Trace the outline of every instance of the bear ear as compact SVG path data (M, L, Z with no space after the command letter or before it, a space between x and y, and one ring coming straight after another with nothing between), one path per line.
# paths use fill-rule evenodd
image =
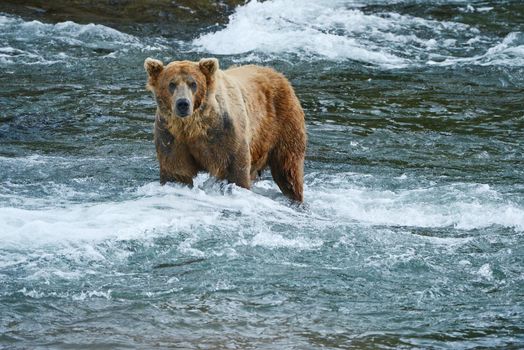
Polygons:
M199 61L199 67L202 72L207 76L212 76L219 68L219 63L217 59L215 58L204 58Z
M164 67L162 62L158 60L150 58L147 58L144 63L144 67L150 79L155 80L162 71Z

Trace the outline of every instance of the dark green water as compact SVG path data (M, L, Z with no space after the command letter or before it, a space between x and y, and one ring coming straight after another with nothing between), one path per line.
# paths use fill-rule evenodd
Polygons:
M524 348L524 7L520 1L415 1L379 2L271 0L239 7L227 21L213 26L181 22L161 26L145 25L118 30L99 24L37 22L8 13L0 15L0 349L145 348L214 349L384 349ZM304 107L309 137L305 181L306 210L298 210L285 200L267 172L250 192L200 174L193 189L174 184L160 187L152 135L154 100L144 88L143 59L197 59L208 56L218 57L222 65L255 63L273 66L289 77Z

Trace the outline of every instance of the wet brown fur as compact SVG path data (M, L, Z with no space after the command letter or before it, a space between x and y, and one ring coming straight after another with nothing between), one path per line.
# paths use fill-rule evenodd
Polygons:
M164 67L160 61L147 59L144 65L148 74L147 88L154 93L157 103L155 126L155 143L160 166L160 182L176 181L192 185L193 178L200 171L206 171L220 179L225 179L245 188L250 188L252 181L269 165L274 180L285 195L296 201L303 202L303 171L306 142L304 114L292 87L284 76L270 68L253 65L232 67L226 70L219 70L217 59L204 59L199 62L181 61L173 62ZM168 87L173 80L180 86L194 79L198 88L191 94L192 114L184 118L178 117L174 111L174 98Z

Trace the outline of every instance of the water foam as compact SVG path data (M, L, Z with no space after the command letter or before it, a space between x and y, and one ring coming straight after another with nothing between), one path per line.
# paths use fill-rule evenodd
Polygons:
M263 2L252 1L245 5L238 7L236 11L231 17L227 27L214 33L205 34L194 40L193 44L202 49L215 54L244 54L252 51L271 54L293 53L312 58L317 57L334 60L349 59L387 66L401 66L407 63L404 59L379 48L375 46L370 47L359 41L351 34L360 33L375 28L379 30L390 25L389 21L376 16L366 16L360 10L345 9L339 1L331 2L332 7L312 1L292 1L276 0Z
M366 225L377 226L395 226L429 228L446 228L451 227L463 230L472 230L495 226L507 227L520 231L524 231L524 208L519 205L508 200L485 184L457 184L391 191L378 190L351 185L344 183L345 176L338 176L334 178L327 178L321 174L315 174L315 182L322 183L319 188L310 188L311 206L321 208L319 215L332 215L336 217ZM339 186L335 191L333 185Z
M464 230L472 230L495 226L507 227L519 231L524 231L524 209L485 185L458 184L442 186L391 191L368 188L346 182L347 174L331 175L311 174L306 177L306 194L309 210L297 210L288 204L270 180L259 181L251 191L215 181L204 174L197 176L196 185L193 189L177 185L161 186L154 182L138 188L127 200L96 203L63 203L59 206L30 209L19 207L0 207L0 238L5 246L45 245L49 243L136 239L141 239L180 232L193 232L213 230L217 232L237 232L239 240L255 246L312 249L322 244L322 237L301 237L298 232L308 231L321 233L326 227L379 226L397 226L421 228L444 228L449 227ZM298 234L284 235L274 227L287 227L286 232L294 232ZM187 242L187 249L192 250L192 243L191 236Z
M161 186L157 183L147 184L137 189L130 199L117 202L87 203L67 203L62 197L60 206L50 207L48 202L44 208L0 207L0 236L5 246L11 244L15 246L29 242L37 244L65 241L97 241L109 239L130 239L150 237L158 233L190 231L200 228L237 229L246 224L245 220L264 220L260 213L272 212L272 222L285 222L290 214L294 212L292 208L286 206L284 202L280 204L271 199L240 188L211 180L204 174L196 179L197 186L192 189L180 185Z
M240 60L254 61L268 59L283 58L287 55L293 55L304 60L332 60L337 61L352 60L387 68L397 68L430 64L450 65L455 64L472 64L521 66L523 62L521 33L511 33L500 43L498 38L491 38L481 34L477 28L461 23L428 19L390 12L366 13L356 3L338 0L318 2L310 0L303 1L293 0L270 0L265 2L251 1L243 6L239 6L231 16L226 27L218 31L204 34L193 40L193 44L197 49L214 54L227 55L241 55ZM474 54L482 50L489 50L483 55Z

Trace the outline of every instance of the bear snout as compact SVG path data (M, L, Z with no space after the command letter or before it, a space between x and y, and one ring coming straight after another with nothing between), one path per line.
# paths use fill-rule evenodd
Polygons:
M176 100L175 106L176 110L176 114L180 117L187 117L190 113L191 106L191 102L186 98L180 98Z

